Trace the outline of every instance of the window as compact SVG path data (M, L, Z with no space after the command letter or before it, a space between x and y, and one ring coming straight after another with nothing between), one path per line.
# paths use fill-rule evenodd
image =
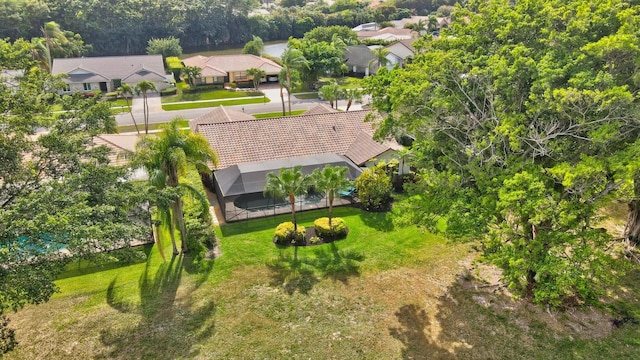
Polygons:
M247 76L246 72L242 71L243 72L236 72L234 75L234 79L235 81L242 80L247 80Z
M83 89L86 91L90 91L91 89L91 83L83 83Z

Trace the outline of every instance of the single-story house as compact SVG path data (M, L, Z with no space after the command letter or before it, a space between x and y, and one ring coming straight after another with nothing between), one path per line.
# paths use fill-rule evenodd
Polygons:
M156 87L158 91L169 87L173 79L172 75L165 74L163 60L161 55L138 55L132 56L85 57L73 58L57 58L53 60L52 75L66 74L68 78L64 80L68 86L61 92L85 92L98 90L104 92L112 92L116 90L124 83L134 86L143 80L152 82Z
M282 67L272 60L250 54L240 54L238 55L227 55L207 56L198 55L188 58L182 60L185 66L195 66L201 69L201 74L198 80L198 84L221 84L227 82L247 81L252 80L251 76L247 75L247 70L253 68L264 70L267 79L277 79L278 74L282 71Z
M219 162L213 173L205 182L216 194L226 221L232 221L289 212L290 206L287 202L280 202L263 196L267 173L276 173L282 168L290 168L297 165L302 166L303 173L307 174L328 164L345 166L349 169L348 177L353 180L361 173L364 167L373 165L379 160L389 160L396 157L396 151L402 147L394 141L376 142L372 137L374 130L371 122L364 121L369 111L338 112L321 105L308 113L298 116L258 119L246 114L221 107L191 121L192 130L203 135L218 155ZM301 210L327 207L326 199L317 195L297 198L296 205ZM336 199L337 205L350 203L350 199Z
M136 144L139 139L139 135L135 134L101 134L92 137L92 146L106 146L112 151L108 156L109 164L113 166L126 166L129 162L129 156L136 151ZM132 175L132 180L146 180L148 177L146 171L141 168L139 169L134 169Z
M418 34L410 29L400 28L387 27L382 29L376 30L366 30L360 31L356 33L359 40L372 39L374 40L391 41L410 39L418 37Z
M375 72L371 65L373 61L376 57L368 46L361 44L362 45L348 46L344 53L345 63L347 65L350 74L358 76L367 76Z
M387 58L389 61L387 65L388 68L392 68L396 65L403 66L408 58L412 57L415 53L415 48L412 46L416 39L407 39L398 41L385 47L389 52Z

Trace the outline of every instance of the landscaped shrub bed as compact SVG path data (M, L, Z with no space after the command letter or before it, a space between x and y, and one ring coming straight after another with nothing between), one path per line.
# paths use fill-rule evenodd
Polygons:
M273 242L277 245L284 246L308 246L319 245L332 242L337 240L344 239L348 233L348 229L345 221L341 218L332 218L332 225L331 230L328 225L328 218L324 217L316 220L313 227L306 228L300 225L296 226L298 231L294 232L294 227L292 222L286 222L279 224L275 231Z
M342 218L337 217L331 219L331 228L329 225L329 221L328 217L323 217L314 221L314 227L316 232L316 236L326 241L325 242L333 240L340 239L346 237L348 230L346 223Z
M274 238L274 243L278 245L292 246L299 246L304 245L306 231L304 226L298 225L295 231L293 222L283 222L276 227Z
M170 87L172 88L168 88L161 91L161 96L167 96L176 95L177 93L177 88L175 87Z

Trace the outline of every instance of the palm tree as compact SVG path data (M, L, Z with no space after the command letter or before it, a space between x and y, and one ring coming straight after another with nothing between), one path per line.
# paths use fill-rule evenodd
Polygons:
M140 134L140 132L136 121L132 112L132 108L130 103L129 100L129 96L133 97L134 90L129 84L123 83L122 83L118 90L118 91L122 97L123 96L125 99L126 104L131 117L136 129L137 133Z
M309 63L305 58L300 50L292 47L287 47L281 56L281 61L283 68L285 76L285 82L284 87L287 88L288 94L288 105L289 115L291 115L291 92L294 87L294 73L304 67L309 68Z
M60 27L55 21L51 21L46 23L41 27L41 31L45 39L45 51L46 63L48 67L48 71L50 72L52 68L52 62L53 60L51 51L53 44L53 39L57 39L63 44L68 41Z
M251 68L247 70L247 75L252 76L253 83L256 90L258 90L262 78L266 77L266 73L264 70L255 68Z
M289 115L291 115L291 94L293 91L293 89L300 85L301 81L299 72L296 70L292 70L288 75L285 69L282 69L278 77L280 88L280 95L282 103L283 112L283 116L286 116L285 105L284 99L283 88L287 90L288 97L289 111Z
M319 90L319 94L324 100L329 101L331 108L334 108L334 102L336 102L336 108L337 106L337 101L339 97L340 89L339 85L335 81L327 85L322 86Z
M182 73L184 74L187 81L191 86L195 86L195 79L201 76L201 71L203 70L199 67L195 66L186 66L182 69Z
M333 166L328 165L321 169L317 169L311 174L315 187L319 190L324 191L329 203L329 213L328 217L329 221L329 226L331 229L333 202L337 193L348 189L351 183L346 176L348 169L347 167Z
M147 95L148 91L157 91L156 86L151 82L146 80L142 80L135 86L135 90L138 95L142 94L143 98L143 109L145 129L145 134L148 134L149 120L149 114L148 99Z
M281 198L288 197L290 203L294 227L294 230L297 230L297 224L295 208L295 197L297 196L306 194L310 183L310 177L303 174L301 170L301 166L295 166L294 168L290 169L281 168L278 175L269 172L266 177L267 181L264 190L265 195L270 194L275 198Z
M136 161L144 166L149 176L150 183L158 189L172 189L175 193L164 193L170 199L164 202L169 204L172 220L167 224L171 230L173 224L177 224L182 242L182 252L188 251L186 232L182 210L182 201L180 196L183 191L199 194L196 190L185 184L179 184L179 177L185 173L188 164L193 164L200 173L210 173L208 164L212 163L216 167L218 160L218 156L210 147L205 138L199 134L183 132L179 127L180 118L174 118L157 137L143 137L136 146ZM174 239L174 254L178 254ZM203 211L208 211L208 206L203 206ZM206 200L200 198L201 202Z
M347 101L346 111L348 111L351 106L353 102L361 102L362 100L362 93L363 92L358 89L346 89L344 94Z
M374 59L373 59L369 62L369 66L371 70L376 70L382 67L387 65L389 63L389 59L386 57L389 53L389 50L381 46L380 46L373 50L374 55ZM375 67L371 66L375 64Z

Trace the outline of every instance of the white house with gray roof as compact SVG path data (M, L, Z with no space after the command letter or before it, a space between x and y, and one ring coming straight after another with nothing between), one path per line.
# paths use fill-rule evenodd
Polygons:
M99 90L103 92L113 92L124 83L134 86L143 80L152 82L159 91L168 87L172 79L172 75L165 74L162 55L138 55L132 56L89 57L53 59L52 75L66 74L68 78L64 79L68 86L62 92L85 92Z

